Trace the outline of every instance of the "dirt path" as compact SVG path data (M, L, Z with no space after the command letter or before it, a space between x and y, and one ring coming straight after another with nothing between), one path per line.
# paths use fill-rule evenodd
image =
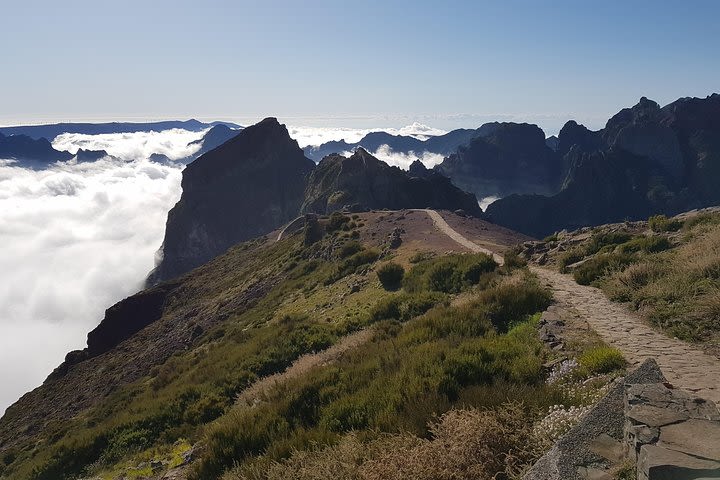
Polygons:
M429 209L424 209L420 211L426 212L432 220L436 228L443 233L459 244L476 253L485 253L492 256L498 264L502 265L505 262L502 256L478 245L466 238L451 227L449 225L437 211Z
M571 276L543 268L532 266L531 270L553 289L556 302L559 306L576 311L608 344L622 351L624 356L631 364L636 365L648 358L655 358L668 380L679 388L695 392L699 396L720 404L720 362L688 343L670 338L648 326L641 318L621 305L611 301L598 289L577 284ZM458 243L475 252L493 253L476 245L451 228L438 213L432 210L425 210L432 219L436 227ZM499 255L493 254L497 261Z

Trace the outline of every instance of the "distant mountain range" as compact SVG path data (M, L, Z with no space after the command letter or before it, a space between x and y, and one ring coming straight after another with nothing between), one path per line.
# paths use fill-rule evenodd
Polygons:
M75 154L65 151L56 150L47 138L34 138L29 135L21 133L4 134L0 131L0 159L15 160L17 166L34 169L43 169L57 162L67 161L74 158L79 162L91 162L109 156L105 150L89 150L79 149ZM200 145L200 149L187 157L173 161L163 154L152 154L149 160L161 163L178 164L186 164L203 154L221 145L238 133L241 127L234 129L221 122L214 122L215 124L203 137L190 143L189 145ZM164 122L152 124L62 124L63 125L81 125L94 127L99 126L103 128L107 125L120 125L129 128L129 126L151 125L160 126L168 124L185 124L189 122ZM7 127L13 129L34 128L32 127ZM190 121L192 125L196 125L197 121ZM61 124L47 127L57 127Z
M120 133L132 133L146 131L161 131L171 129L182 129L190 131L201 131L217 125L222 125L234 129L239 129L239 125L229 122L222 122L218 121L207 123L193 119L183 121L167 121L140 123L128 122L93 123L60 123L54 124L0 127L0 133L7 135L25 135L34 139L44 138L52 142L59 134L70 133L93 135Z
M488 206L487 215L492 221L530 235L541 237L555 231L605 223L645 218L654 214L674 214L686 210L720 204L720 99L720 95L714 94L706 98L682 98L662 108L655 102L643 97L634 107L624 109L610 119L603 130L592 131L570 120L558 135L558 156L561 162L562 188L554 195L511 195Z
M394 135L382 131L368 133L360 141L353 143L348 143L343 140L327 142L321 145L305 147L304 152L307 157L317 162L326 156L335 153L348 152L360 147L370 151L374 151L386 144L392 151L405 153L414 152L419 153L428 152L444 155L452 153L461 145L467 143L472 139L484 133L484 126L477 129L457 129L443 135L432 136L425 140L420 140L412 136Z

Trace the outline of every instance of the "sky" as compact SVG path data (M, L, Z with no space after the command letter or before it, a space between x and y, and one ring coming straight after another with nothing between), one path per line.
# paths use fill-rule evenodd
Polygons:
M0 84L0 124L34 123L64 120L163 119L173 118L232 119L248 124L266 116L277 116L288 124L351 127L404 126L416 121L439 128L474 127L491 120L531 121L553 134L569 117L599 129L612 114L646 96L664 105L681 96L705 96L720 89L719 35L720 1L608 1L601 2L553 1L404 0L362 1L281 0L245 1L128 0L123 2L27 0L3 3L0 30L3 57Z

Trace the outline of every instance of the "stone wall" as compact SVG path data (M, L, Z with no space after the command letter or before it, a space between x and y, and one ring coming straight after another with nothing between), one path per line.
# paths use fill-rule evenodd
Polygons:
M720 478L720 414L716 405L712 402L697 397L685 391L679 390L666 383L626 384L625 403L625 441L628 457L637 464L637 480L684 480L714 478Z

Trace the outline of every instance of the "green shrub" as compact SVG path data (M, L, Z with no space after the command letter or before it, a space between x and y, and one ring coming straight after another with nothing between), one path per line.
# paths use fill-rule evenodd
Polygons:
M618 247L619 251L623 253L632 253L641 251L647 253L656 253L667 250L672 246L669 240L663 236L638 236L623 244Z
M527 261L519 255L518 249L511 249L504 254L504 266L508 269L524 268L527 265Z
M419 263L430 259L435 257L436 256L434 252L426 251L422 251L414 254L410 257L409 262L415 264L415 263Z
M495 328L500 332L506 332L511 325L525 320L528 316L545 309L550 305L552 298L550 291L544 288L533 279L526 277L521 277L516 279L512 279L481 292L478 296L478 301L485 304L488 308L490 320Z
M418 292L416 293L399 293L381 300L370 310L370 318L372 322L391 319L401 321L405 321L423 314L435 306L445 303L447 299L445 294L434 292Z
M609 232L607 233L595 233L590 239L586 247L585 255L591 255L608 248L628 242L633 237L629 233L623 232Z
M558 240L558 236L557 233L546 236L542 241L547 243L550 242L554 242Z
M438 291L446 293L457 293L470 286L478 284L485 274L492 272L499 266L488 254L468 254L466 255L452 255L423 261L415 265L405 276L402 286L409 292L428 290Z
M343 229L351 220L349 217L339 212L333 212L330 216L327 225L326 230L330 233Z
M377 271L377 275L384 289L389 290L396 290L401 286L403 277L405 272L404 268L400 265L392 261L381 266Z
M625 366L625 360L619 350L606 346L602 346L588 350L581 355L578 361L581 367L590 374L600 374L609 373L613 371L621 369Z
M565 272L568 266L576 263L584 258L585 254L583 250L579 248L575 248L565 252L558 257L558 264L562 272Z
M657 232L671 232L678 231L683 225L683 221L676 219L670 219L664 215L655 215L648 218L648 224L652 231Z
M325 284L328 285L346 276L356 272L359 267L375 262L380 257L380 252L375 249L364 249L343 260L333 271L325 281Z
M609 253L605 254L599 254L594 257L588 259L573 270L573 276L576 282L582 285L588 285L611 272L621 270L632 262L634 258L632 255L624 253Z
M359 252L364 248L359 242L355 241L348 241L341 246L339 253L339 257L342 259L346 258Z

